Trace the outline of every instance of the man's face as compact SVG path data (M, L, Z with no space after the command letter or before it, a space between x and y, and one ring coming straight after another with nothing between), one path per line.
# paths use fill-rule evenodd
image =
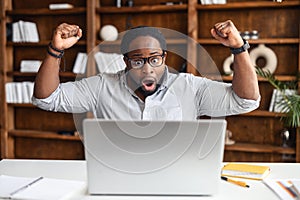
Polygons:
M142 91L145 96L149 95L156 91L164 72L165 68L165 56L163 51L160 46L160 44L158 40L152 37L148 36L140 36L130 42L129 49L129 53L127 54L128 58L125 57L124 60L127 66L129 76L128 81L129 86L135 91L138 89Z

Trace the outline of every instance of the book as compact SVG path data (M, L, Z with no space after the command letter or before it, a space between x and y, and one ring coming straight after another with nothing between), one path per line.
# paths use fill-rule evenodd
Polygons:
M52 3L54 4L49 4L49 9L52 10L66 9L70 9L75 7L71 4L67 3Z
M9 103L32 103L32 101L31 99L33 94L34 86L34 82L30 82L27 81L23 82L10 82L6 83L5 88L6 98L6 102Z
M39 35L36 23L32 22L28 22L20 20L18 22L14 22L12 25L12 41L15 42L39 42Z
M20 67L20 72L38 72L40 66L42 62L43 61L37 60L21 60Z
M265 178L270 172L270 167L266 166L249 164L235 163L229 163L224 166L223 166L221 174L223 175L221 176L227 176L241 178L253 179L257 180L261 180Z
M300 179L267 179L263 180L263 183L271 189L280 199L285 200L290 200L299 199L300 197Z
M112 53L98 52L94 54L94 58L96 62L99 73L112 73L112 74L116 73L121 70L125 69L126 65L123 59L123 55L122 54Z
M84 74L86 70L87 65L87 61L88 57L87 53L79 52L78 51L73 68L73 73Z
M62 179L58 179L43 177L20 177L14 176L0 175L0 198L19 199L28 200L26 199L35 200L50 200L57 199L55 200L70 198L74 195L84 192L86 189L86 183L83 181L68 180Z

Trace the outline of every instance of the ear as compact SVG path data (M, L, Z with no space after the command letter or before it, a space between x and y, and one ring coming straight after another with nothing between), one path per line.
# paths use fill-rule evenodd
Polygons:
M163 57L165 63L167 56L167 51L165 51L164 54L164 59Z
M128 64L128 58L125 56L123 56L123 60L128 68L129 65Z

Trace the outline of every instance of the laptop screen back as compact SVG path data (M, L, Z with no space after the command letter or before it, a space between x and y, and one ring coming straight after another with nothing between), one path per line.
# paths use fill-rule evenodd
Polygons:
M226 120L169 121L119 121L96 119L85 119L83 123L85 154L87 162L88 186L88 190L90 194L113 195L211 195L217 193L220 180L220 173L223 157Z

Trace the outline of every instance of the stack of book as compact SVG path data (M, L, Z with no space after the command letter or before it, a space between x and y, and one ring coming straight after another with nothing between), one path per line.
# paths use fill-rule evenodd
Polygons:
M87 53L79 52L78 51L77 55L73 68L73 73L82 74L84 74L86 70L87 62Z
M38 72L40 66L42 62L43 61L37 60L22 60L20 66L20 72Z
M26 82L10 82L6 83L5 87L6 95L6 102L9 103L32 103L31 98L33 94L34 84L33 82L29 82L25 81Z
M15 42L39 42L39 36L36 23L30 22L20 20L20 21L12 23L12 41Z
M226 4L226 0L200 0L200 2L202 5L217 4Z

